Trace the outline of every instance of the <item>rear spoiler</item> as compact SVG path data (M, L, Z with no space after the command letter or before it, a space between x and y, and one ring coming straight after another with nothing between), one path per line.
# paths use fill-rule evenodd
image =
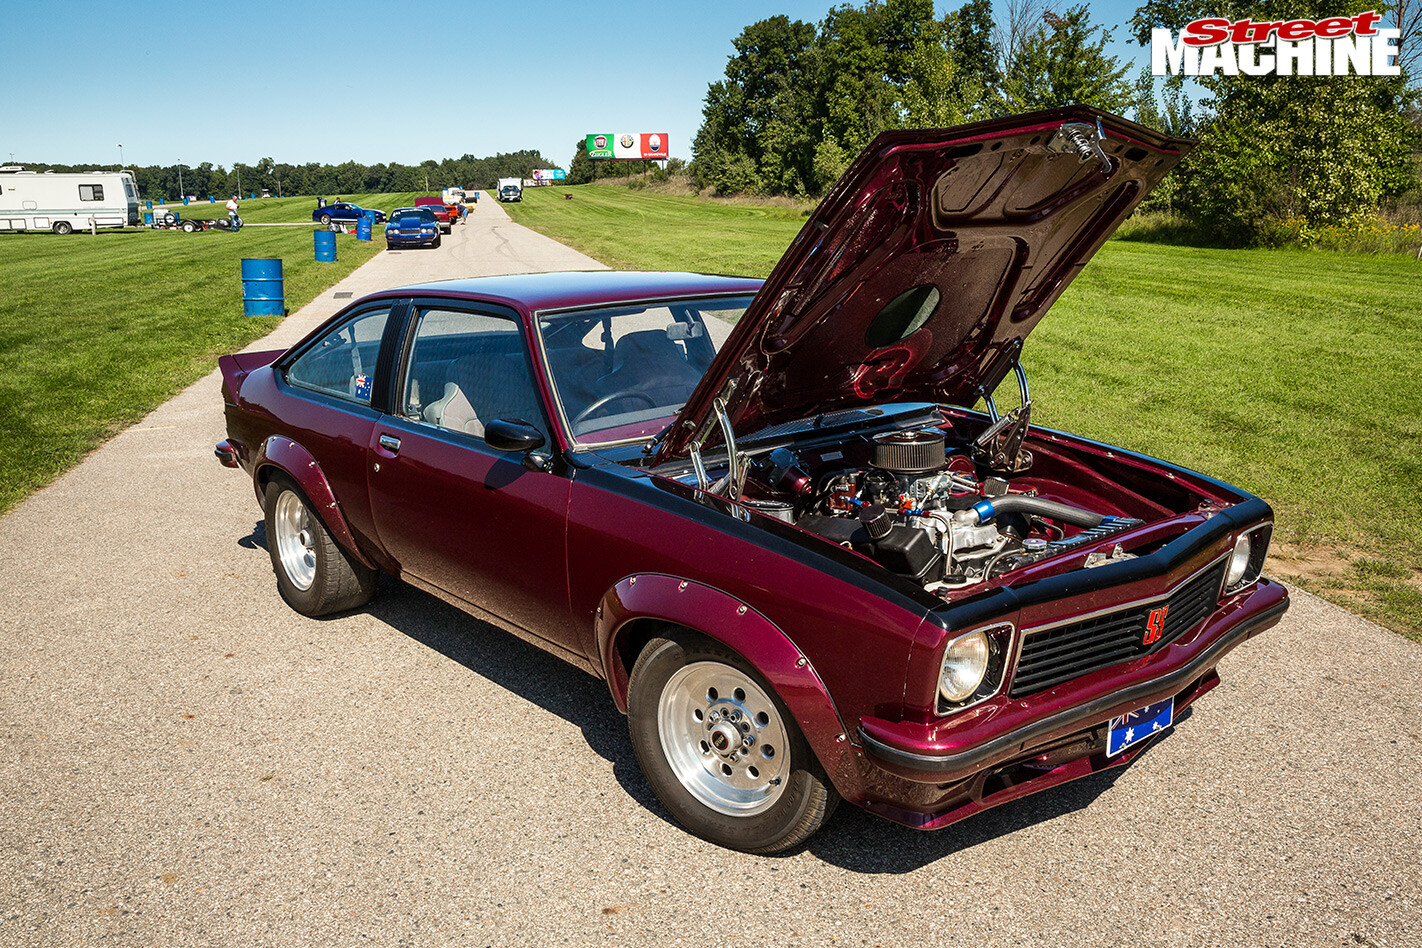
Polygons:
M286 350L267 350L256 352L247 352L221 356L218 360L218 365L222 375L225 399L229 402L233 402L245 378L254 370L270 364Z

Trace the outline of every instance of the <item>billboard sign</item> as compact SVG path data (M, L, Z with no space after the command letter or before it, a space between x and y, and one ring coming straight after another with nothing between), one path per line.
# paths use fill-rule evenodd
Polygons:
M664 133L595 133L587 135L586 148L589 158L623 160L663 160L669 157L668 136Z
M533 169L533 179L541 181L565 180L566 175L565 169Z

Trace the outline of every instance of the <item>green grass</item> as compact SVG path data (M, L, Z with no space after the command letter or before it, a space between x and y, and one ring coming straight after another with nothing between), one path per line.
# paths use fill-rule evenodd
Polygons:
M1023 354L1034 397L1034 421L1159 456L1244 487L1272 502L1278 514L1272 570L1397 630L1422 640L1422 400L1415 361L1422 348L1422 264L1406 257L1352 255L1316 250L1221 250L1123 241L1109 241L1033 334ZM687 269L765 276L803 223L802 211L651 194L604 186L527 190L524 205L505 205L516 218L616 268Z
M124 230L62 237L50 234L0 234L0 459L0 513L60 474L96 446L211 370L217 354L234 351L275 328L277 317L250 318L243 315L240 258L283 258L285 305L294 312L383 248L382 241L358 242L353 235L337 237L338 262L315 263L312 230L306 227L246 228L239 233ZM312 208L311 199L290 199Z
M710 201L693 197L671 196L607 185L525 188L523 202L501 205L515 221L536 229L616 269L687 270L721 274L765 276L806 221L800 207Z

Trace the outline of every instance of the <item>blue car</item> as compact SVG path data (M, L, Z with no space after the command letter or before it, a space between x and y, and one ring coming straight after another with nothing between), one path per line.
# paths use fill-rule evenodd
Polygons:
M354 223L368 212L359 206L348 202L336 202L316 208L312 215L312 221L324 224L334 222ZM375 223L379 224L387 220L384 212L374 209Z
M393 211L385 228L385 236L388 249L407 246L422 246L439 247L441 241L439 223L433 211L427 207L411 207L397 209Z

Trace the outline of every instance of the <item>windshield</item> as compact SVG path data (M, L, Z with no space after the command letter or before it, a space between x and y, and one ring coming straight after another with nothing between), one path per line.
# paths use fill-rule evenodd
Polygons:
M540 314L537 324L562 423L574 442L587 446L636 441L657 435L687 401L718 350L751 301L749 296L662 301L628 306Z

